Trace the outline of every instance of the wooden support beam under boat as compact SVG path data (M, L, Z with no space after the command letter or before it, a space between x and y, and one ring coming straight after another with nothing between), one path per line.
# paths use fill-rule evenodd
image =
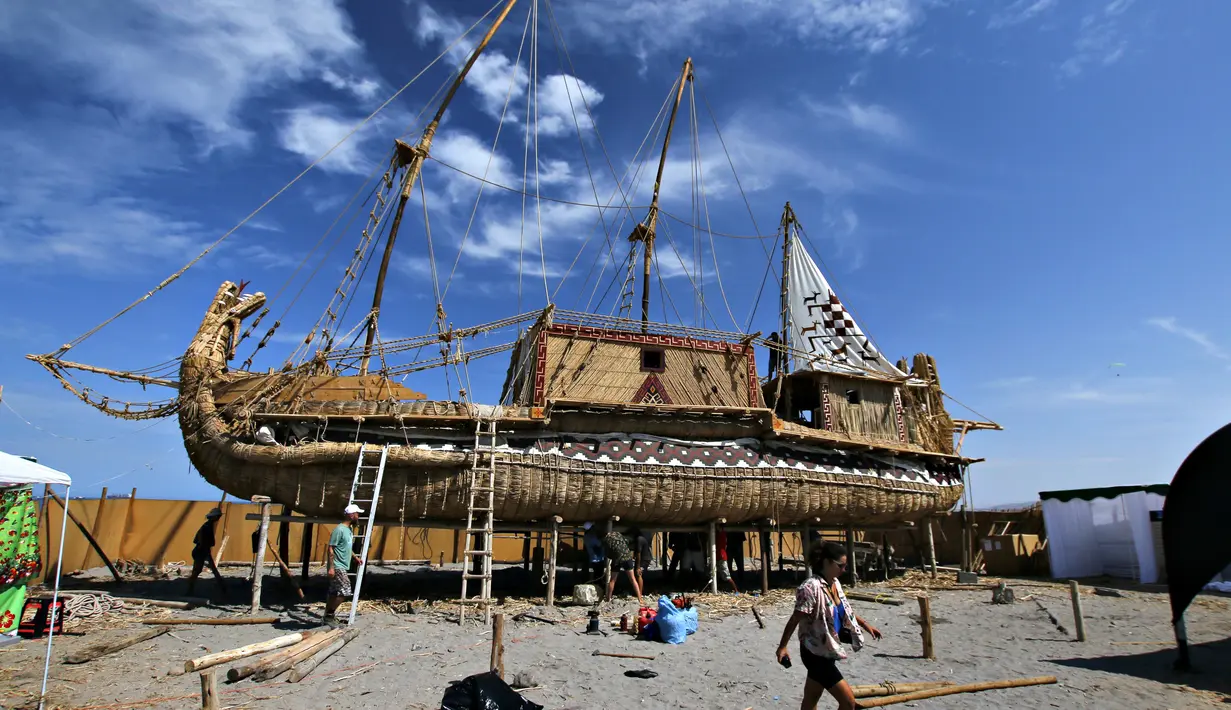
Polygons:
M270 520L270 503L271 499L267 496L252 496L251 501L260 505L261 512L259 518L261 523L258 532L258 546L252 574L252 599L250 607L250 614L255 615L260 608L262 584L264 573L265 550L268 543L268 531Z
M562 516L553 516L551 520L551 527L548 560L548 576L546 598L546 605L554 608L555 600L559 536L559 526L563 521Z

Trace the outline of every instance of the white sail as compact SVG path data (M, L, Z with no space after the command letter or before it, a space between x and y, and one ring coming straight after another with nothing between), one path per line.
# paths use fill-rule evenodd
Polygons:
M895 377L907 376L882 355L845 308L821 271L799 241L795 239L791 246L788 288L788 307L790 323L789 346L797 352L795 368L834 371L864 370ZM810 353L810 358L797 353Z

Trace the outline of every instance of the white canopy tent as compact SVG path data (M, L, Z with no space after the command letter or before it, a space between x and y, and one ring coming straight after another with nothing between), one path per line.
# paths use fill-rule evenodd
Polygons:
M1040 492L1052 578L1075 578L1105 575L1133 579L1142 583L1156 583L1159 577L1150 518L1150 511L1161 510L1169 487L1161 484Z
M61 575L61 566L68 515L67 507L70 501L71 479L67 474L18 456L0 452L0 486L11 485L27 485L40 484L61 485L65 487L64 501L65 505L56 564L52 611L47 638L44 673L40 695L39 710L44 707L53 641L55 616L58 606Z

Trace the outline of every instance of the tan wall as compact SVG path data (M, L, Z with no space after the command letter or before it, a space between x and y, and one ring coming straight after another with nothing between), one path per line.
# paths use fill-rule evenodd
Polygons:
M750 401L747 358L740 354L665 347L664 372L653 373L641 371L641 345L550 335L548 339L546 376L549 398L573 399L625 403L632 402L649 373L656 374L670 398L672 404L745 407L758 405Z
M900 442L893 397L895 387L865 380L849 379L836 376L827 377L829 384L829 398L833 415L833 429L841 433L895 442ZM850 389L858 390L862 399L859 404L850 404L845 393ZM819 412L813 416L819 417Z
M163 500L113 499L74 499L69 503L73 515L93 534L110 559L153 564L172 562L190 563L193 537L216 502ZM402 559L438 561L442 552L447 563L462 554L454 545L461 539L451 530L415 528L381 527L372 539L368 558L376 563ZM260 513L258 504L230 502L222 504L223 517L215 529L216 546L214 552L218 562L252 562L252 533L258 529L259 521L244 520L248 513ZM64 548L64 573L102 566L102 561L70 518ZM62 510L59 504L49 499L44 507L40 529L40 546L46 571L54 571L60 536ZM523 559L522 535L497 534L494 548L496 562L518 562ZM293 567L302 563L302 541L307 525L289 524L287 564ZM332 525L312 525L312 563L323 562ZM560 556L563 564L570 552L571 536L562 534ZM268 537L277 549L281 523L271 522ZM280 513L280 506L274 505L271 512ZM538 539L532 535L532 548Z

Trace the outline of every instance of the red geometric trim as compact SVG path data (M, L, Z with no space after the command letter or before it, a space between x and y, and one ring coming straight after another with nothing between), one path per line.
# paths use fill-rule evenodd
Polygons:
M637 404L644 403L647 398L652 398L655 394L662 404L670 405L674 403L656 374L649 374L633 398L631 402Z
M899 439L901 443L908 443L908 438L904 418L904 409L901 392L900 388L895 387L894 392L894 403Z
M546 407L546 380L545 376L547 361L547 336L546 331L540 331L538 338L534 383L532 393L532 400L537 407Z

